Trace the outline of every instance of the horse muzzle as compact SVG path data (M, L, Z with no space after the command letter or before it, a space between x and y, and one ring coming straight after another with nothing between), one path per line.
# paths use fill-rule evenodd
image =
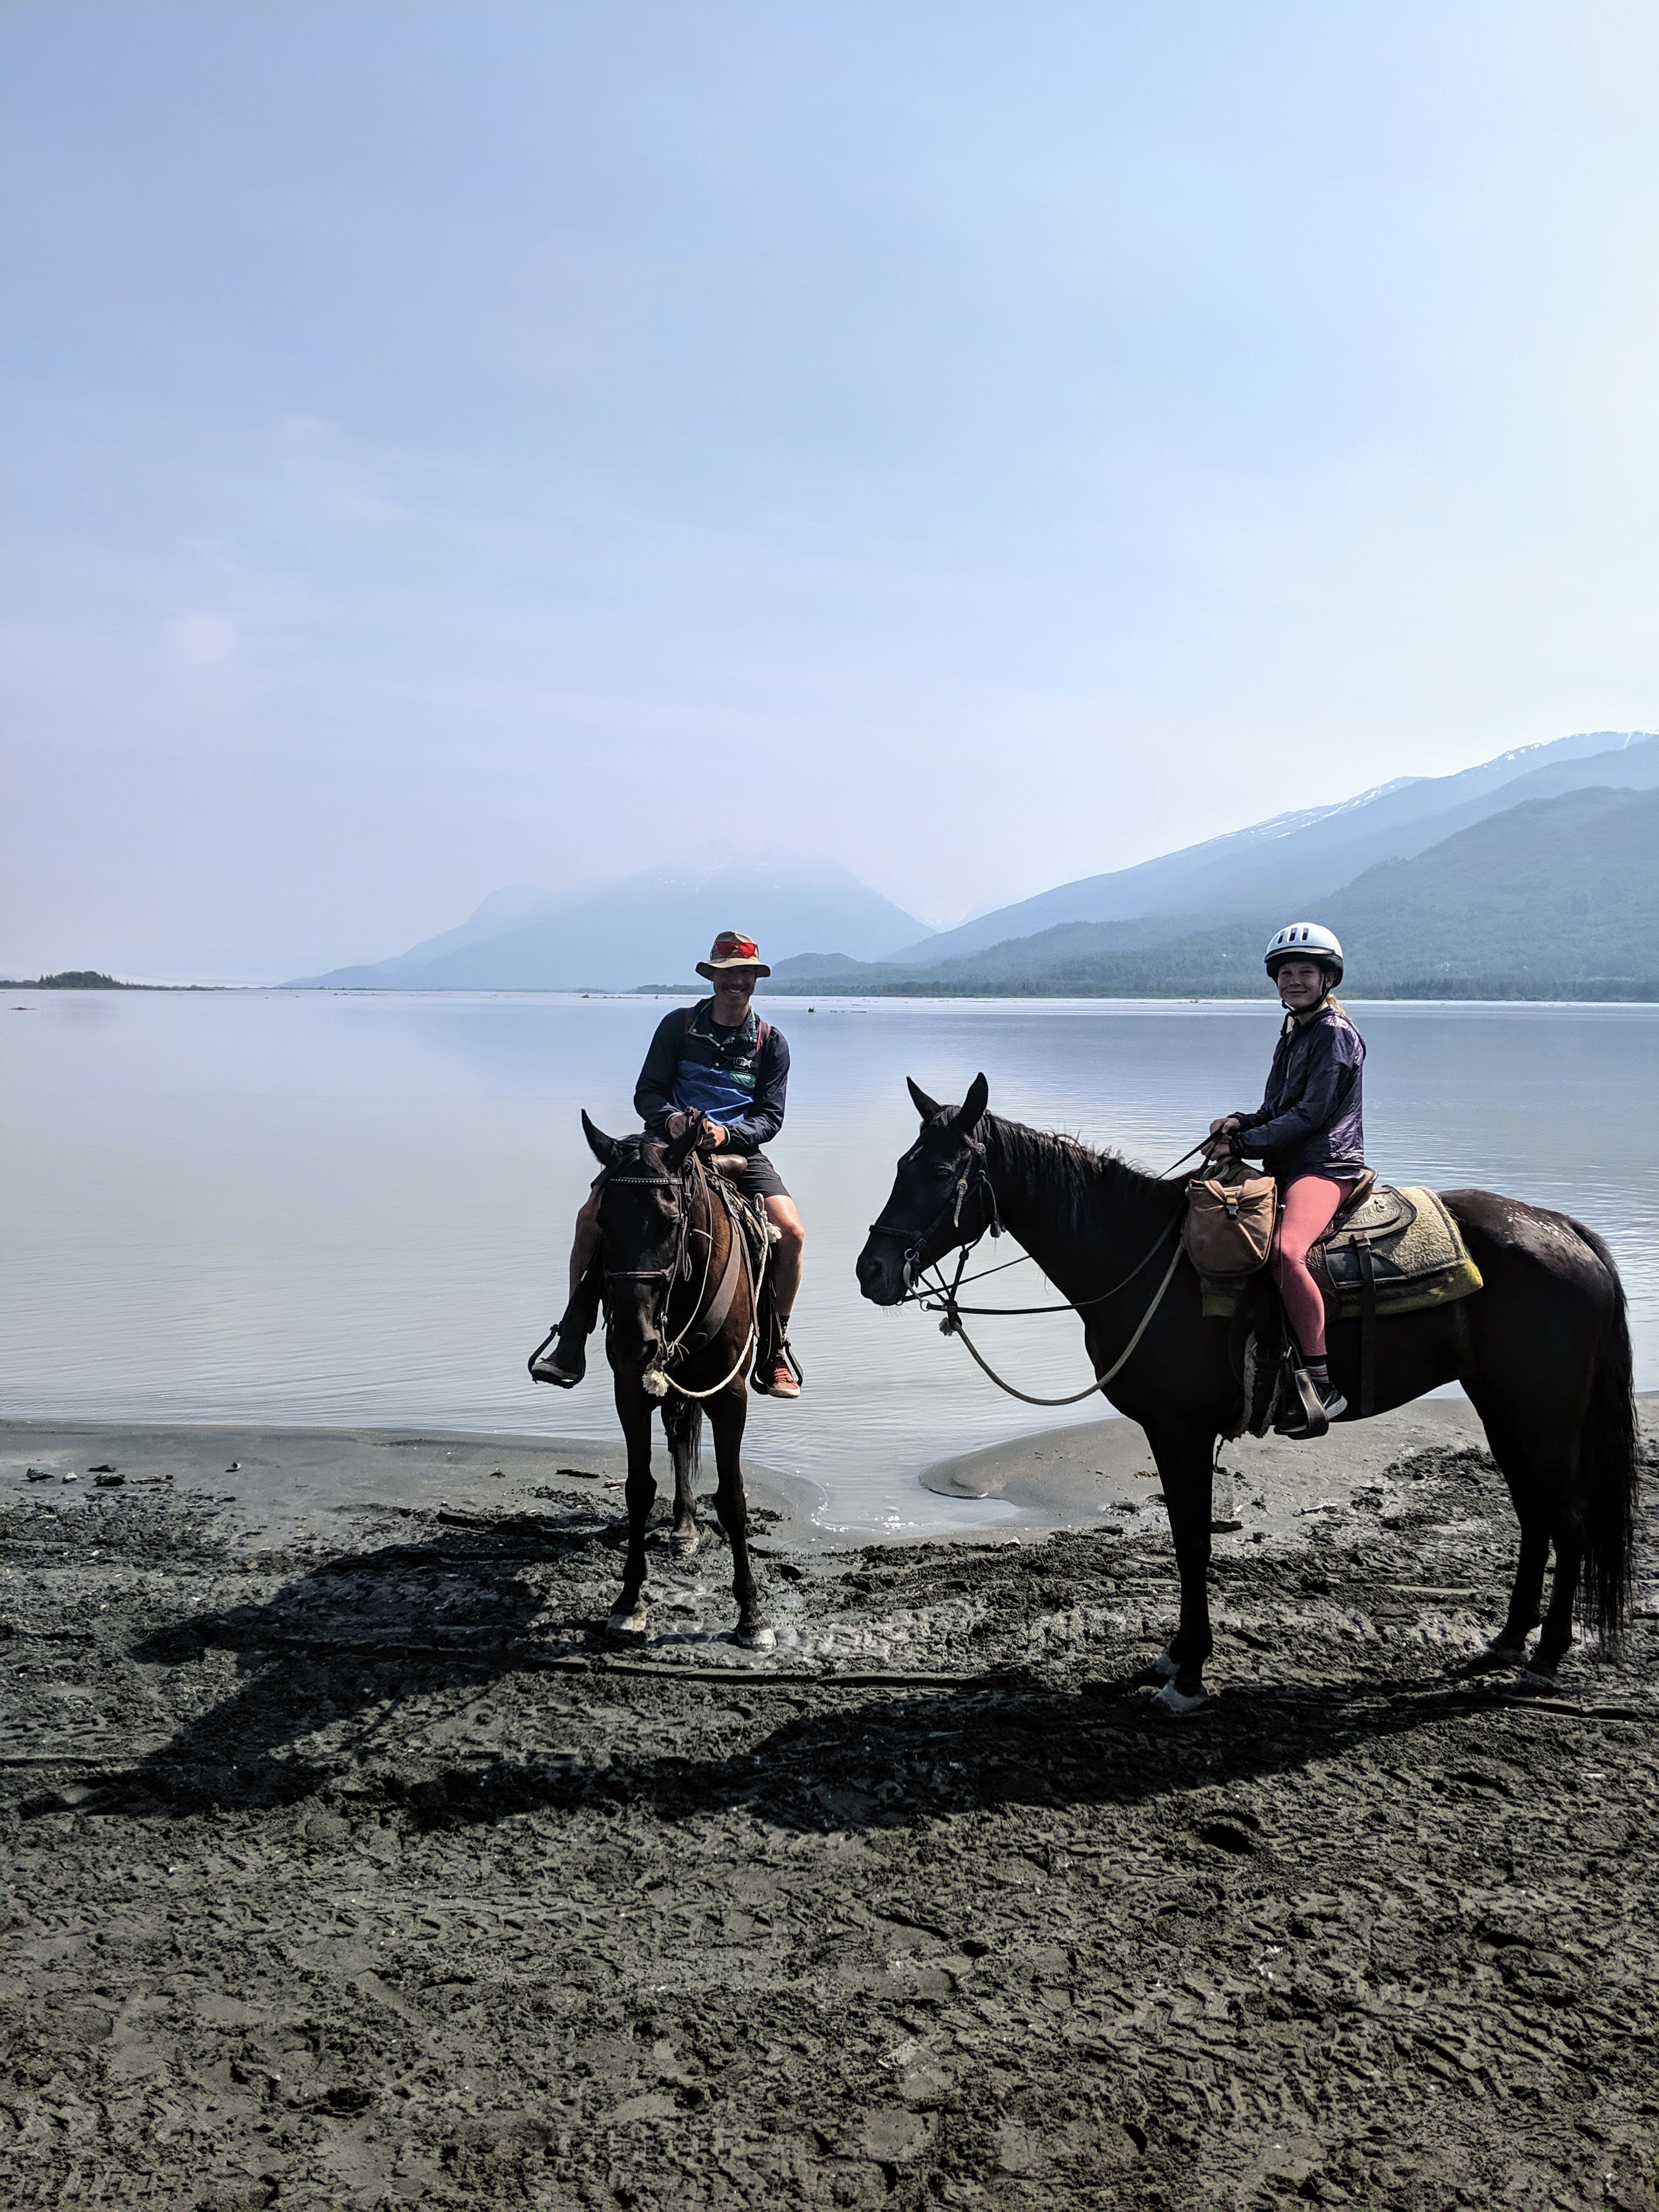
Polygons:
M880 1306L891 1306L902 1302L908 1286L905 1266L906 1255L899 1239L884 1235L878 1238L872 1236L866 1243L855 1265L861 1295L867 1300Z

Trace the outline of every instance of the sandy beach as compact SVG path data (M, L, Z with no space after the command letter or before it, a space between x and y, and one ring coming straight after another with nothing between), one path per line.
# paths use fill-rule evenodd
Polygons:
M716 1528L689 1562L653 1541L650 1646L618 1656L601 1634L618 1571L620 1451L585 1443L412 1431L0 1426L8 2069L0 2098L0 2197L20 2207L900 2206L1652 2206L1656 1601L1647 1576L1623 1657L1576 1651L1553 1697L1455 1673L1498 1619L1515 1551L1514 1517L1465 1405L1436 1400L1314 1446L1230 1445L1216 1509L1214 1700L1190 1723L1161 1720L1140 1673L1173 1618L1173 1561L1140 1431L1116 1421L1042 1435L930 1468L933 1492L1006 1500L1009 1519L979 1538L854 1547L813 1527L808 1486L757 1474L750 1488L780 1642L763 1656L730 1645L729 1556Z

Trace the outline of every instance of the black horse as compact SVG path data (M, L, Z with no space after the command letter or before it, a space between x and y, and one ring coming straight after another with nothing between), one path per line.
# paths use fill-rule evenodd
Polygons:
M1374 1407L1381 1413L1456 1381L1477 1409L1518 1513L1522 1543L1507 1618L1483 1657L1490 1666L1525 1665L1534 1680L1551 1681L1571 1641L1575 1601L1607 1643L1618 1637L1629 1598L1638 1449L1625 1297L1613 1260L1601 1239L1569 1217L1481 1190L1442 1193L1483 1276L1485 1289L1460 1303L1377 1322ZM940 1105L909 1083L923 1125L856 1264L862 1295L881 1306L899 1304L920 1270L981 1236L999 1218L1067 1300L1085 1306L1085 1345L1097 1377L1121 1358L1164 1280L1186 1186L1143 1174L1116 1156L988 1115L987 1079L979 1074L959 1109ZM1237 1431L1242 1388L1226 1322L1202 1318L1198 1276L1183 1254L1143 1334L1103 1394L1145 1430L1159 1472L1179 1567L1180 1626L1158 1664L1168 1710L1191 1711L1204 1695L1201 1673L1212 1649L1207 1601L1212 1473L1218 1438ZM1330 1370L1352 1405L1358 1401L1359 1323L1335 1321L1329 1331ZM1545 1565L1553 1542L1556 1568L1542 1634L1528 1665L1527 1639L1540 1622ZM1152 1262L1114 1290L1157 1247Z
M715 1510L732 1547L739 1644L759 1650L774 1648L750 1559L740 1449L746 1417L748 1378L756 1350L759 1283L744 1237L697 1155L701 1116L672 1142L640 1136L613 1139L582 1114L588 1145L606 1170L599 1212L607 1352L628 1456L629 1538L623 1589L608 1626L618 1640L642 1640L647 1631L646 1527L657 1491L652 1465L652 1413L660 1404L674 1467L676 1495L671 1548L676 1557L688 1557L702 1540L694 1502L704 1409L714 1430L718 1478Z

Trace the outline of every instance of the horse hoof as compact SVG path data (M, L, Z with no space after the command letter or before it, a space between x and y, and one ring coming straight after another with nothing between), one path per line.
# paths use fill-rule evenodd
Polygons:
M739 1647L757 1651L770 1651L775 1648L776 1638L775 1631L769 1626L738 1629L735 1639Z
M676 1559L689 1559L700 1549L702 1539L701 1529L695 1528L683 1530L676 1529L670 1534L670 1555Z
M1505 1644L1495 1639L1476 1654L1454 1668L1454 1674L1460 1677L1473 1677L1518 1667L1525 1662L1525 1645Z
M1209 1693L1201 1686L1195 1693L1190 1694L1182 1692L1171 1678L1152 1699L1153 1705L1164 1712L1174 1716L1188 1716L1198 1711L1209 1702Z
M638 1644L646 1641L648 1626L648 1611L641 1606L630 1613L614 1612L609 1618L606 1626L607 1635L620 1643Z
M1151 1663L1151 1671L1161 1680L1166 1682L1172 1681L1179 1671L1179 1663L1167 1647Z

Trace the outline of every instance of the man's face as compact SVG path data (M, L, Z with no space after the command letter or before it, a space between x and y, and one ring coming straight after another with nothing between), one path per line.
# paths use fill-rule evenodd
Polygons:
M722 970L714 988L714 1018L723 1026L737 1026L745 1018L757 978L757 971L750 967Z
M1309 961L1292 960L1285 962L1279 967L1276 980L1282 1004L1291 1011L1300 1011L1316 1004L1323 994L1325 987L1323 971L1318 963Z

